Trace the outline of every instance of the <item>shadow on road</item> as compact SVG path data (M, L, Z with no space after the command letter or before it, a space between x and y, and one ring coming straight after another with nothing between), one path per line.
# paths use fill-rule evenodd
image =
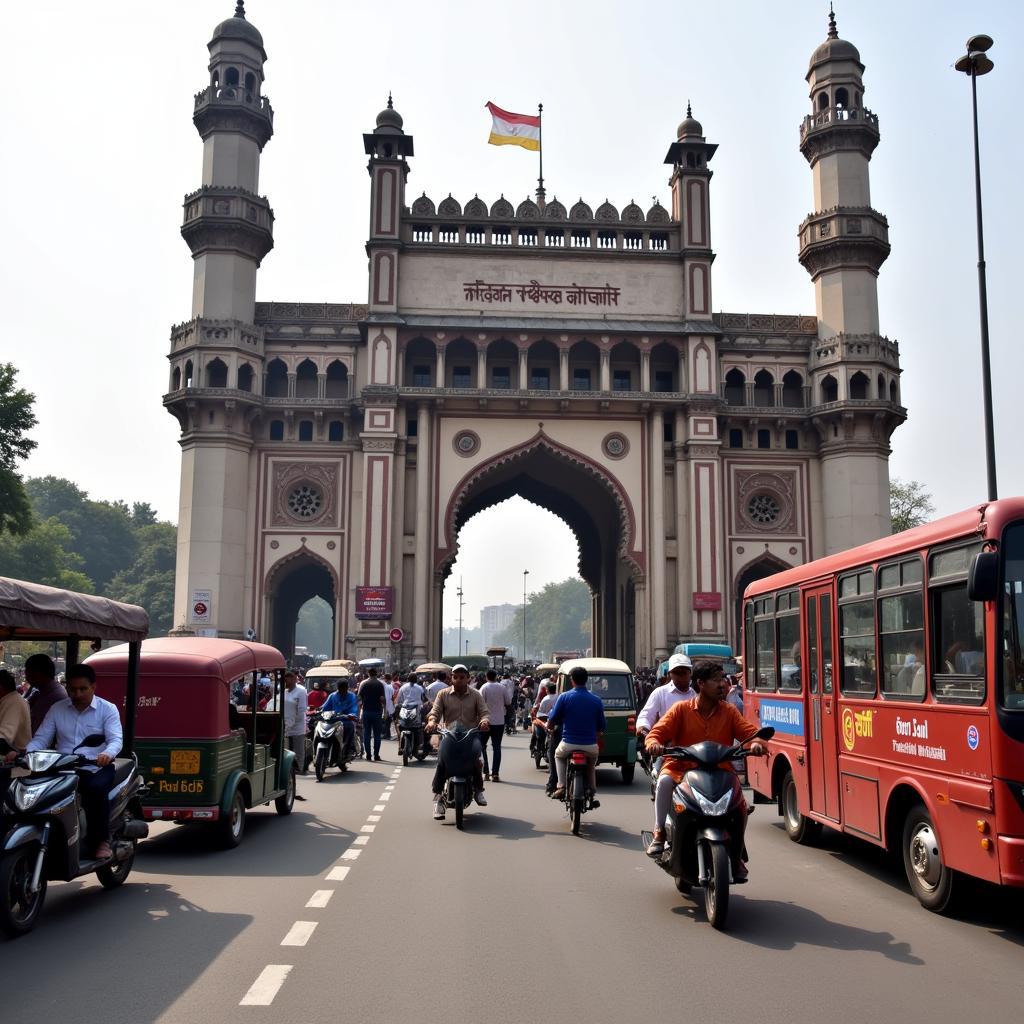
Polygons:
M837 950L875 952L897 962L920 966L926 962L913 954L909 943L896 941L891 933L873 931L832 921L814 911L796 904L772 900L746 899L733 892L729 918L728 936L766 949L789 950L803 944ZM689 903L673 908L673 913L704 921L703 905ZM694 892L702 899L700 889Z
M134 874L122 888L108 893L95 884L54 884L48 891L43 914L34 932L19 939L0 943L5 979L13 986L14 978L26 979L15 994L7 988L7 998L16 1002L15 1020L73 1019L111 1024L146 1024L160 1018L252 921L251 915L213 913L200 909L166 885L134 881Z
M286 819L263 809L248 812L242 844L234 849L218 849L215 832L207 825L180 825L152 837L139 845L136 866L137 871L158 875L284 877L322 874L349 844L355 833L297 809Z

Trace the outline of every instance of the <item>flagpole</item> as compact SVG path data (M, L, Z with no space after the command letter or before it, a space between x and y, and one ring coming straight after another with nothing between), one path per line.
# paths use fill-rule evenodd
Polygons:
M538 207L543 208L545 204L545 194L543 172L542 126L542 121L543 103L538 103L538 136L539 170L538 187L536 193Z

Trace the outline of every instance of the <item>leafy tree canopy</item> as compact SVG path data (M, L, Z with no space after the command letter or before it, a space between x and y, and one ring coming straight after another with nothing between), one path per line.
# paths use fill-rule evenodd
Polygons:
M926 523L936 511L930 495L922 483L915 481L904 482L894 477L890 483L890 505L892 528L894 534Z
M16 386L16 369L11 363L0 363L0 536L6 534L23 535L31 529L32 523L31 507L20 476L16 471L16 461L26 459L37 443L26 435L38 422L33 411L34 395Z
M527 657L548 657L556 650L585 650L591 646L591 594L585 583L576 577L557 583L549 583L539 592L528 595L526 625ZM509 627L494 637L494 644L521 649L523 644L523 608L519 607Z

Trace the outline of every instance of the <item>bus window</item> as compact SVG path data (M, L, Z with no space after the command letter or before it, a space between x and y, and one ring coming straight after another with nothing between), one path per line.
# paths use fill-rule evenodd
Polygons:
M754 689L756 685L756 664L754 640L754 602L750 601L747 605L745 613L744 641L745 647L744 669L746 678L746 689Z
M809 689L812 694L818 692L818 674L817 670L818 660L817 617L817 597L808 597L807 606L807 624L808 646L807 658L809 685Z
M832 639L831 596L826 595L821 597L821 624L822 676L821 685L823 694L831 694L833 690L833 673L832 662L833 658Z
M755 684L758 690L774 691L776 687L775 640L775 622L773 617L755 620L756 670Z
M1003 599L1002 680L1001 697L1004 707L1013 710L1024 710L1024 645L1021 640L1024 635L1024 524L1016 524L1007 529L1002 549L1005 558Z
M921 588L921 565L919 559L909 562L881 567L878 574L879 587L878 612L882 694L892 699L923 700L926 692L926 670L924 650L923 613L923 596ZM916 588L907 591L908 586ZM889 595L887 591L897 591Z
M968 599L966 573L972 556L981 548L975 544L935 554L931 557L929 607L932 644L933 686L936 699L946 703L981 704L985 698L984 604Z
M801 688L801 671L799 614L785 614L778 617L778 644L781 664L779 678L779 691L799 692Z
M840 689L843 695L874 695L876 691L875 642L875 625L873 591L873 573L862 571L840 579L839 627L842 668L840 679Z

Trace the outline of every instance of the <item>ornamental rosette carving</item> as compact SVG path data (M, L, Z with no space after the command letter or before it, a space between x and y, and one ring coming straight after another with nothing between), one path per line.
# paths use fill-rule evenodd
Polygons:
M276 526L304 527L309 526L337 526L338 514L338 463L302 462L274 462L271 489L271 525Z
M797 485L795 471L756 471L738 471L735 476L735 517L734 530L738 533L791 533L795 530Z

